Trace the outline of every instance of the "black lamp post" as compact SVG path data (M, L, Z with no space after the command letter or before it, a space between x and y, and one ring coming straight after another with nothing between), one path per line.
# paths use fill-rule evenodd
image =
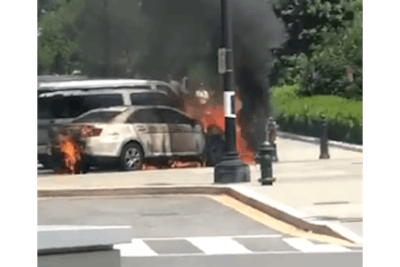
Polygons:
M224 75L224 98L225 120L225 154L220 163L215 166L214 175L214 183L227 183L250 182L250 175L249 166L243 163L239 158L236 149L236 126L235 103L235 88L234 73L233 50L232 21L231 19L232 11L230 0L221 0L222 45L219 55L220 73Z

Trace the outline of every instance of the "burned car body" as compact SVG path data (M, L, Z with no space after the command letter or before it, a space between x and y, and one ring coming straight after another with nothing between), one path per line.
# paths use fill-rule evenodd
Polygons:
M75 118L87 111L98 108L122 105L158 105L174 106L165 92L146 89L127 89L121 88L110 90L103 89L101 90L72 90L51 92L40 94L38 101L38 156L39 162L50 165L48 161L49 150L48 145L51 140L49 131L53 127L60 126L69 123Z
M52 131L57 134L52 145L52 151L60 150L60 143L63 138L63 134L67 133L72 137L80 150L79 158L81 166L85 168L90 165L97 165L107 163L118 165L121 170L140 170L145 161L157 158L172 160L183 158L196 158L201 161L207 161L206 150L206 134L201 126L197 121L175 108L164 106L121 106L92 110L80 116L69 124L56 128Z

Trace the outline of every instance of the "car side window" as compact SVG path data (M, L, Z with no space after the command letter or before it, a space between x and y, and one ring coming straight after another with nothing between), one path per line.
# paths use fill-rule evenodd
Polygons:
M176 111L168 109L160 109L160 112L163 117L165 122L171 124L190 124L190 122L189 118Z
M141 109L136 111L128 117L127 122L130 123L164 123L162 118L160 115L158 110L154 108L150 109Z
M77 95L73 96L55 95L51 97L43 97L39 98L38 103L38 113L39 119L56 119L75 118L88 111L97 108L114 106L123 105L123 100L121 94L103 94L99 95Z
M130 94L131 105L156 105L173 106L173 105L169 99L165 94L158 92L154 92L150 93L134 93Z
M79 111L84 112L85 112L93 109L107 107L123 105L124 104L122 95L120 94L100 94L98 95L87 95L82 97L81 110Z

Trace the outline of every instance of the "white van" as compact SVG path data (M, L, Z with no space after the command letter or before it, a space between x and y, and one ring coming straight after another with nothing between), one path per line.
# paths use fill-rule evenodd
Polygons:
M110 107L115 106L126 106L139 105L143 106L150 105L160 105L164 106L177 107L175 103L171 101L166 92L150 89L128 89L122 87L111 89L92 89L88 90L84 89L55 90L40 94L38 98L38 161L46 167L48 167L49 144L50 140L49 134L51 127L60 126L70 122L77 117L86 112L93 109Z

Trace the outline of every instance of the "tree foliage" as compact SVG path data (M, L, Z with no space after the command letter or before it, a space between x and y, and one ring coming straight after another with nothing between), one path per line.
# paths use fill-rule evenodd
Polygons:
M361 97L362 93L362 0L278 0L274 5L276 15L282 19L285 23L289 37L288 42L276 53L277 57L271 77L271 82L276 85L289 85L300 84L300 92L306 95L323 94L332 94L347 97ZM350 84L347 79L346 70L350 65L354 72L354 83Z
M73 68L79 65L80 53L80 49L77 40L79 32L76 20L82 6L82 1L78 0L61 0L56 4L52 4L48 0L49 11L40 17L38 23L39 30L38 43L38 74L65 74L71 72Z
M50 0L42 0L38 9L43 10L38 17L39 34L38 39L38 74L69 74L77 68L92 76L126 76L128 64L134 61L141 53L136 53L143 42L143 33L146 28L146 22L139 12L139 0ZM129 54L129 60L122 55Z
M354 1L350 7L354 12L355 15L353 20L345 24L346 27L335 30L329 29L321 34L323 38L319 44L312 45L313 52L308 62L300 84L300 93L307 95L336 95L348 98L362 98L362 5L361 1ZM353 83L350 83L346 73L349 66L353 69Z

